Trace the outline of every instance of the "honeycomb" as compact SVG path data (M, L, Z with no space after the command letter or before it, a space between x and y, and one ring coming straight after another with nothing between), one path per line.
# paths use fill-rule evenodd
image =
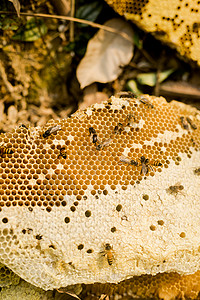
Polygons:
M198 270L195 274L182 276L176 273L160 273L154 276L146 275L136 276L130 279L123 281L118 284L101 284L97 283L90 285L86 285L80 297L85 300L98 300L101 294L105 294L109 295L110 299L117 299L112 296L121 295L120 299L124 300L135 299L139 297L139 299L161 299L165 300L184 299L197 299L200 289L200 273Z
M0 287L5 287L11 285L17 285L19 283L20 279L21 278L14 273L8 268L5 266L1 264L0 265Z
M200 113L194 108L175 101L169 103L162 97L143 95L137 98L133 95L121 93L100 104L96 104L83 111L79 111L67 119L51 121L43 127L27 127L22 124L10 133L0 134L0 261L23 279L38 287L47 290L75 284L110 283L117 283L131 277L145 274L154 275L158 273L171 272L187 275L199 271L200 245L199 195L200 127Z
M54 296L52 291L48 291L46 292L39 288L31 285L23 280L22 279L18 285L13 285L4 289L3 287L0 293L0 300L47 300L56 300L56 298Z
M176 0L164 0L160 1L154 0L136 0L132 1L124 0L106 0L106 2L114 8L120 15L124 15L126 18L131 20L144 30L153 33L155 37L163 41L176 48L182 56L185 56L195 61L200 65L200 56L199 52L200 44L200 24L199 19L200 5L200 1Z

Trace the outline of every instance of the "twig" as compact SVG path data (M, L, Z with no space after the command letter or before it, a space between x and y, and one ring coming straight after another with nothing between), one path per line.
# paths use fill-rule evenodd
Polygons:
M156 75L156 83L154 91L155 95L156 96L158 97L160 93L160 75L163 68L164 59L165 55L164 56L164 51L162 51L161 57L158 61L158 65Z
M160 74L161 72L160 63L157 69L156 76L156 82L154 92L155 92L155 96L157 96L158 98L160 91Z
M74 21L71 21L70 24L69 33L70 31L69 37L70 35L70 42L74 42ZM75 0L71 0L71 11L70 13L71 17L74 17L75 11Z
M91 21L81 19L68 16L62 16L46 14L38 13L30 13L20 12L20 16L28 16L39 17L57 19L73 21L79 23L90 25L90 26L104 30L115 34L119 34L121 36L125 39L132 43L133 43L133 40L125 33L108 26L99 24ZM0 14L16 14L15 12L7 11L8 12L2 11L0 11Z

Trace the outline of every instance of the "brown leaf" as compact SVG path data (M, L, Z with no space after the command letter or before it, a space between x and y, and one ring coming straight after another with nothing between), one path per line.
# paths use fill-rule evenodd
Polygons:
M17 13L18 17L20 17L20 4L19 0L10 0L8 1L12 2Z
M120 35L104 31L101 28L89 42L88 44L86 53L84 57L81 61L77 69L77 77L80 83L82 89L87 86L94 82L99 82L104 83L115 80L119 75L123 71L121 67L128 64L131 59L133 55L133 43L125 39ZM121 19L112 19L108 21L103 25L112 27L118 30L127 34L131 39L134 34L132 28L128 23Z

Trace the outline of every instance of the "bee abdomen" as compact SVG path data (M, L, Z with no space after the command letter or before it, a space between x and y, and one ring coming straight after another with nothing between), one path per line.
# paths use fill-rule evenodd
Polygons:
M108 264L111 265L112 265L113 261L113 259L108 257L107 258Z
M13 154L14 152L12 149L4 147L1 147L0 150L0 156L2 156L8 154Z
M161 166L163 164L158 161L156 161L152 163L154 164L152 165L157 166Z

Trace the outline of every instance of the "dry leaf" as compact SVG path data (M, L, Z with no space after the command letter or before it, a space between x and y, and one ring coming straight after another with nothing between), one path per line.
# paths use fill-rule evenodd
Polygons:
M19 0L10 0L8 1L12 2L17 13L18 17L20 17L20 4Z
M96 81L97 82L105 83L114 80L118 77L122 70L122 66L128 64L132 57L133 53L133 43L125 39L121 36L117 34L108 32L100 29L94 37L90 40L88 44L86 53L84 57L81 61L77 69L77 77L79 81L82 88ZM134 34L130 25L126 22L121 19L112 19L108 21L103 25L112 27L122 32L125 32L132 39Z

